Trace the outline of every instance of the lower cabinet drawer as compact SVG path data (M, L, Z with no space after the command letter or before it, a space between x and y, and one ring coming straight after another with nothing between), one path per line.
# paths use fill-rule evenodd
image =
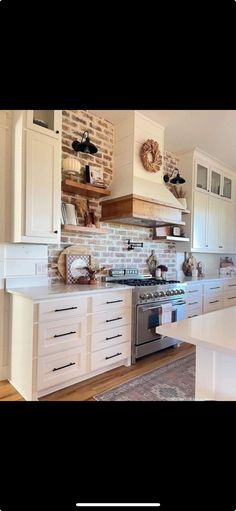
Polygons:
M81 297L75 296L77 297L59 299L46 301L39 304L38 309L38 321L44 321L59 320L67 317L76 316L80 316L86 314L87 300L87 296L79 296Z
M123 309L119 309L118 306L116 310L109 310L106 312L92 314L91 321L92 319L92 332L97 332L103 330L110 329L132 323L131 322L131 308Z
M86 373L87 371L86 355L86 351L85 347L81 347L70 351L39 358L37 368L37 390L39 391L44 389L49 388L77 377Z
M198 316L202 314L202 307L200 306L196 306L198 307L187 307L186 309L185 318L187 319Z
M193 296L191 295L187 295L186 298L186 309L190 307L202 307L202 296L197 294Z
M226 307L232 306L236 305L236 289L234 292L228 293L223 296L223 306Z
M99 351L91 354L91 372L102 368L108 367L116 363L121 361L130 356L131 352L131 342L128 342L121 344L105 349Z
M99 332L92 334L91 347L92 352L99 350L112 347L111 346L126 342L131 340L131 325L127 325L125 326L117 327L113 329L108 330Z
M205 313L209 312L223 308L223 299L221 294L215 295L211 294L213 295L210 295L204 296L203 301L203 312Z
M86 326L86 317L78 319L73 317L71 318L62 320L46 322L39 323L38 328L38 356L49 355L47 354L55 353L62 350L67 350L78 347L86 343L86 338L85 334Z

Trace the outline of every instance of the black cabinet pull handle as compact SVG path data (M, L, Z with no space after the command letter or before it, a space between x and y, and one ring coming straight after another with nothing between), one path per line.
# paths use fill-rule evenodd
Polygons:
M211 304L219 302L219 300L214 300L216 301L210 301L209 303Z
M62 369L68 367L75 365L75 363L69 363L69 364L56 368L55 367L52 371L54 372Z
M120 337L123 335L121 334L117 334L117 335L110 337L106 337L106 340L109 340Z
M190 318L197 317L197 314L190 316L187 317Z
M228 297L228 300L235 299L236 297L235 296L233 297Z
M121 317L117 317L117 318L106 320L106 322L110 322L124 319Z
M121 302L123 302L123 300L121 299L113 301L108 301L105 303L109 304Z
M228 287L235 287L236 285L236 284L229 284Z
M69 310L78 309L78 307L68 307L70 308L55 309L54 312L57 312Z
M73 331L66 333L52 336L55 338L56 338L69 335L71 334L75 334L76 332L77 331Z
M220 289L220 286L216 286L216 287L209 288L212 290L216 289Z
M116 357L122 354L122 352L120 352L116 354L108 357L105 357L106 360Z
M197 290L189 290L189 293L192 293L200 291L196 289Z
M57 234L58 232L58 230L55 230L54 233Z
M192 302L188 303L188 305L191 305L198 304L198 302Z

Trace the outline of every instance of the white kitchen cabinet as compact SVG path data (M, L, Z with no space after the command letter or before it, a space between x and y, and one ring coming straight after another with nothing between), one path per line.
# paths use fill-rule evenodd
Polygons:
M73 295L43 300L37 303L29 298L16 294L11 294L11 340L10 381L26 400L36 400L41 397L121 365L131 365L131 303L132 289L122 291L94 292ZM93 307L96 312L92 312Z
M61 129L61 111L57 110L27 110L27 116L26 118L27 128L47 136L50 136L56 139L60 139Z
M207 247L207 230L208 208L208 197L205 193L194 191L194 207L193 230L193 249L201 249L204 251Z
M0 230L0 242L10 241L10 208L11 204L10 183L11 159L11 147L10 143L11 125L11 113L7 111L0 110L0 184Z
M61 128L54 130L44 128L30 121L34 111L18 110L12 112L10 179L8 190L8 195L11 201L11 212L6 216L10 223L10 235L1 241L31 243L58 243L60 239L60 199L61 177ZM58 128L61 123L61 111L54 111L55 122L52 126Z
M235 177L233 171L224 164L212 156L205 153L198 149L186 153L181 155L179 159L179 167L181 170L181 175L186 179L186 183L183 187L186 191L187 206L190 211L190 215L186 215L186 219L185 236L190 240L180 244L176 243L176 251L187 252L230 253L236 253L236 226L235 203Z

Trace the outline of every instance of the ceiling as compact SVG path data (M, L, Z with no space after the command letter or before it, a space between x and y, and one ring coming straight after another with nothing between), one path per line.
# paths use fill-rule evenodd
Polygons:
M236 110L138 110L144 115L157 122L165 127L165 149L176 153L183 152L198 147L216 157L236 170ZM119 122L129 114L132 110L89 110L95 115L101 116L113 123Z

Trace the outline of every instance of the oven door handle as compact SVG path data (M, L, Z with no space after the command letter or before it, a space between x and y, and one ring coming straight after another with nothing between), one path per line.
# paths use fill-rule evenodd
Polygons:
M142 312L145 312L151 310L158 309L156 310L161 309L161 305L159 304L158 306L154 306L145 308L145 307L140 308L141 313ZM173 308L177 305L184 305L187 303L184 301L179 301L174 303L173 304ZM173 303L171 302L162 302L165 303Z

